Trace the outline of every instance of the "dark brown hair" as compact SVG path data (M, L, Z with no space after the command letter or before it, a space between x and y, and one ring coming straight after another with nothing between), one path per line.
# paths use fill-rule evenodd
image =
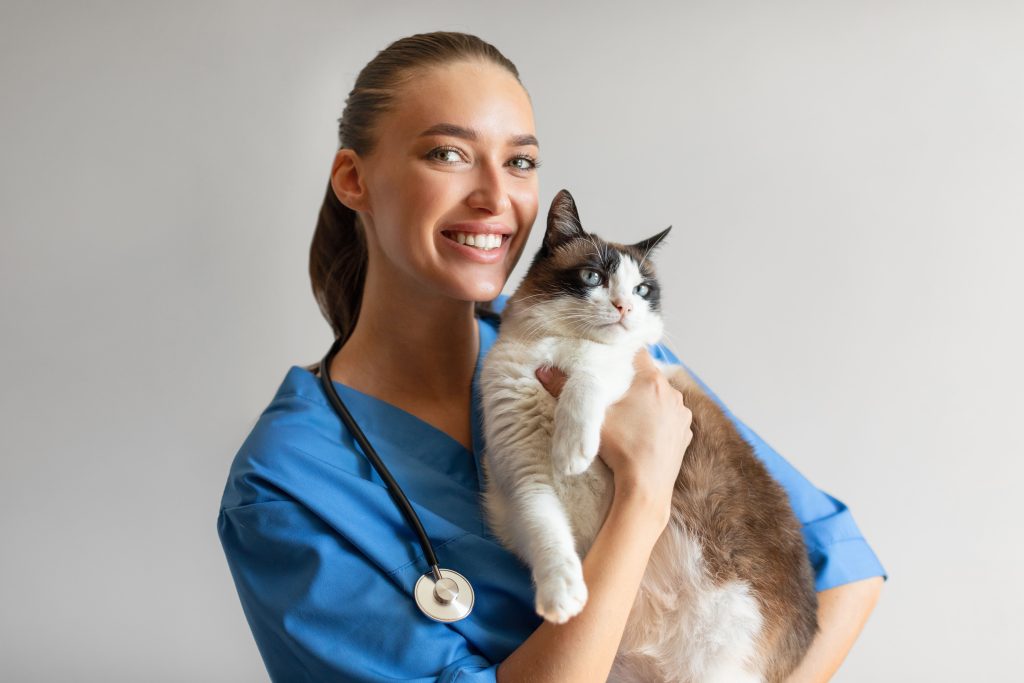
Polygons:
M490 44L471 34L439 31L412 35L393 42L375 56L359 73L339 119L339 148L350 148L361 156L370 155L376 143L375 127L380 116L393 108L400 87L414 76L417 70L463 60L484 60L503 67L519 81L519 75L515 65ZM357 212L341 203L334 192L329 179L311 245L309 269L313 291L321 311L332 327L336 338L347 339L355 326L363 293L368 257L365 233ZM476 304L477 312L493 315L489 302Z

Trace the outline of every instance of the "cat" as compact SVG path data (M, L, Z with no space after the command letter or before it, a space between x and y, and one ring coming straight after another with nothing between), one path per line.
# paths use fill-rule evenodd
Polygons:
M525 276L502 310L499 335L482 364L480 385L486 448L482 462L482 508L497 539L531 568L537 613L553 623L563 623L583 610L587 597L581 562L604 521L614 492L612 473L597 455L604 412L632 383L634 354L644 345L658 343L663 333L659 284L649 255L672 228L632 245L609 242L583 229L572 194L562 189L551 202L544 239ZM614 681L781 682L800 663L818 628L813 573L800 528L784 492L720 408L681 366L655 361L692 413L691 436L674 489L670 520L653 549L608 679ZM534 376L535 368L556 366L568 375L558 399L553 398Z

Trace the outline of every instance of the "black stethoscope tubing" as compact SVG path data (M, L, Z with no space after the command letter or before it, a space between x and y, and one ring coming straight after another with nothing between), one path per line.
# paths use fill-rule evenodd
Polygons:
M421 548L435 578L438 582L441 578L436 554L419 518L402 490L338 395L329 376L330 362L341 346L343 339L339 336L321 361L319 370L321 382L330 401L357 441L374 468L386 484L388 492L395 503L418 538Z

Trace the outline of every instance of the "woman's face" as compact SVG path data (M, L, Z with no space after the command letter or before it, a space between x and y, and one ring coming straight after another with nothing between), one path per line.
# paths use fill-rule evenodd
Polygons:
M371 271L376 270L375 286L406 288L464 301L486 301L496 298L519 258L538 210L538 179L534 164L539 154L530 99L518 81L501 67L485 63L461 62L421 71L397 93L395 108L380 118L374 134L378 144L371 154L357 161L365 193L358 206L368 233ZM470 234L474 242L489 246L500 238L500 247L485 250L459 243Z

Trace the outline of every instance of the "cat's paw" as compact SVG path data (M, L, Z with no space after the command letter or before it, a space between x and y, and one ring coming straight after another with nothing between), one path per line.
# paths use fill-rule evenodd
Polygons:
M559 624L564 623L581 612L588 599L588 592L583 577L582 566L578 557L574 556L571 560L567 560L558 567L541 577L537 577L537 586L535 600L535 611L547 621Z
M577 426L561 429L556 428L552 441L552 458L556 468L560 473L568 475L577 475L587 471L597 456L600 443L600 423L594 428L581 427Z

